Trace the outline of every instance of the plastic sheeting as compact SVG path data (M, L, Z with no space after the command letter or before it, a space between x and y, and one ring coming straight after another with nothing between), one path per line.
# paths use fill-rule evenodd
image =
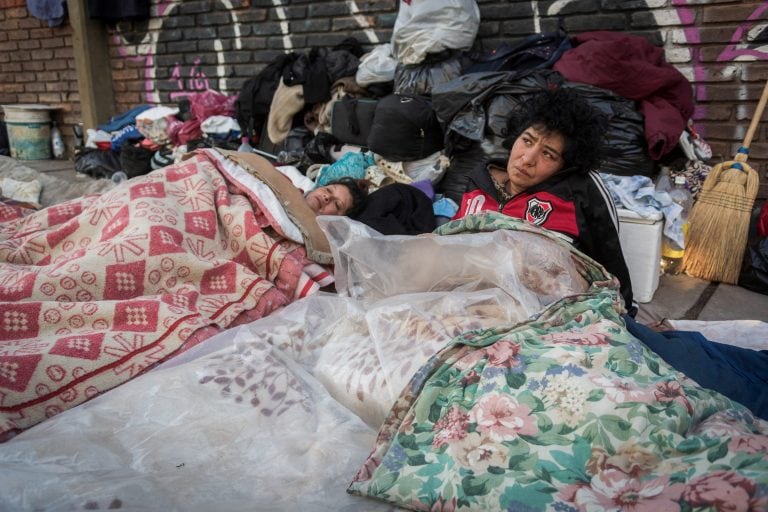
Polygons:
M393 55L398 62L408 65L419 64L431 53L438 53L445 50L465 50L470 48L474 42L479 28L480 12L475 0L421 0L417 2L400 1L391 41Z
M27 430L0 447L0 510L70 510L120 508L130 510L197 511L390 510L389 505L346 494L346 487L372 447L378 429L395 398L428 358L461 332L521 322L553 300L586 290L588 283L581 277L579 256L550 236L525 232L468 233L448 236L384 237L345 217L320 217L336 256L340 295L319 294L297 302L259 321L226 331L125 384Z

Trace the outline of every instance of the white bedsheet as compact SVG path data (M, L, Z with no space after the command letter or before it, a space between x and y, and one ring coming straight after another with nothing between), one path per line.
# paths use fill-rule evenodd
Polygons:
M768 323L757 320L704 321L700 320L667 320L675 329L686 331L697 331L701 333L709 340L756 350L768 350Z

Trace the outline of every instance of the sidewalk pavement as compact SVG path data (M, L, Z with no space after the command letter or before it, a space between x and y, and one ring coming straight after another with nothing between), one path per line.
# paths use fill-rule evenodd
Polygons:
M658 288L650 303L640 304L637 321L646 324L657 322L665 319L678 320L698 320L711 321L734 320L757 320L768 322L768 295L753 292L744 288L727 284L710 282L686 275L662 275Z
M721 283L713 283L686 275L662 275L659 286L650 302L641 304L637 317L638 321L645 324L660 322L665 319L674 320L702 320L706 321L725 320L757 320L768 322L768 295L759 294L740 287ZM22 162L27 166L63 179L81 180L90 178L79 175L74 171L74 163L70 160L39 160Z

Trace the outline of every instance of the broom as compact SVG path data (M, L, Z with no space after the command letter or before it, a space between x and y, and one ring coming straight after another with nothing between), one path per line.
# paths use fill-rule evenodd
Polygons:
M726 161L715 166L705 180L698 199L691 212L689 229L683 261L684 269L689 275L711 281L737 284L743 259L743 254L746 249L751 212L759 187L759 177L756 171L746 164L750 145L768 98L768 81L765 86L742 145L738 150L733 161Z

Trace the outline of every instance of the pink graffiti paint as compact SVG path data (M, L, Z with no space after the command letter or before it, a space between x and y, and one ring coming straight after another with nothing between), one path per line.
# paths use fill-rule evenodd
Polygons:
M160 17L165 16L167 11L178 2L175 0L161 0L157 5L157 16Z
M738 49L737 46L743 36L761 17L768 8L768 1L764 1L752 13L744 23L740 24L734 32L729 44L718 57L717 62L728 62L746 54L760 60L768 58L765 52L751 49ZM687 27L682 30L687 42L697 44L701 42L700 34L695 25L695 14L687 5L687 0L673 0L680 22ZM693 74L696 81L695 88L695 98L700 101L707 101L707 91L705 83L706 75L706 67L701 62L698 47L690 48ZM706 118L706 107L700 103L694 108L693 120ZM704 134L705 126L695 125L695 129Z
M765 11L768 10L768 0L754 10L744 23L738 26L731 39L730 43L722 53L718 56L718 61L727 61L734 60L740 56L746 55L753 57L758 60L764 60L768 59L768 55L764 51L749 49L738 49L737 44L741 41L744 34L748 32L751 27L760 19Z
M177 62L171 74L170 82L176 81L176 84L179 90L170 93L169 98L173 100L181 96L185 96L191 92L196 93L210 90L209 80L203 71L198 68L201 62L201 58L196 58L193 65L190 69L189 73L189 77L185 83L181 76L181 65Z

